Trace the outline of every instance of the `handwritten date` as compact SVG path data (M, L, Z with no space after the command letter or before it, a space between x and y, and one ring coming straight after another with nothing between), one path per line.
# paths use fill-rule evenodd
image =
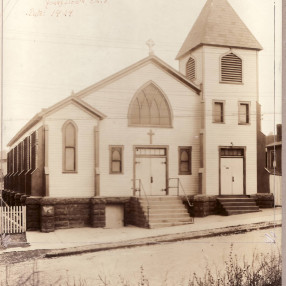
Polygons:
M59 16L66 17L71 17L73 13L73 10L67 10L55 9L51 14L52 17L61 17Z
M43 0L44 8L42 9L38 9L32 8L27 12L26 13L27 16L34 17L41 17L45 16L58 17L69 17L73 16L76 11L81 7L88 6L96 4L105 4L110 0Z

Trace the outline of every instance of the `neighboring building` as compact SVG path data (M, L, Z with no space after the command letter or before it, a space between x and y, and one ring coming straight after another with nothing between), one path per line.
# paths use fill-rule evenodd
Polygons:
M7 173L7 155L6 151L1 151L0 154L0 190L3 190L4 188L4 177Z
M274 194L275 200L275 205L282 205L282 124L277 124L277 135L275 136L271 136L271 134L269 139L268 137L268 142L272 142L266 145L266 160L265 164L267 169L269 173L269 184L270 192Z
M268 136L264 136L266 135L261 131L261 119L260 121L261 114L260 110L261 110L259 103L257 106L257 193L270 193L269 184L269 173L265 166L266 147Z
M43 198L40 202L42 210L42 222L50 223L49 216L55 216L53 223L58 227L68 227L73 225L72 220L60 221L60 217L65 215L84 202L92 205L92 226L104 226L104 209L108 214L110 208L125 204L124 223L132 221L134 214L134 205L126 203L144 189L147 196L170 196L177 195L177 182L184 188L186 194L195 200L197 194L207 205L214 196L227 195L253 195L257 193L257 140L258 84L258 52L263 49L226 0L208 0L206 4L178 53L179 72L151 53L148 57L86 89L75 94L36 115L19 131L9 143L10 150L8 154L8 174L5 179L5 189L20 193L24 193L30 196L29 200ZM79 209L79 213L73 213L74 221L80 213L86 219L81 223L85 226L90 218L84 211L85 207ZM62 207L68 200L73 201L73 207Z

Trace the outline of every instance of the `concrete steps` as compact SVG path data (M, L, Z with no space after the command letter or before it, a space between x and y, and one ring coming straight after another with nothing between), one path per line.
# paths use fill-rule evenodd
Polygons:
M245 213L258 212L259 208L256 204L254 200L246 196L224 196L226 197L221 197L217 198L218 202L219 202L220 210L221 214L226 215L230 215L241 214Z
M157 228L173 226L193 223L193 219L190 216L186 208L181 199L175 196L176 197L167 196L162 197L148 197L148 203L146 198L140 198L139 200L141 207L144 212L146 219L148 216L148 205L149 207L149 228Z

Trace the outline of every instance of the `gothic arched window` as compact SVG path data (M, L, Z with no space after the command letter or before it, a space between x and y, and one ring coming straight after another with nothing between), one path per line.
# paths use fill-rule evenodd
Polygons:
M164 95L155 84L151 83L146 86L137 92L132 101L129 108L128 121L130 126L148 126L167 127L171 127L172 122L171 117L171 111L169 107L168 103Z
M196 76L195 71L195 62L194 58L190 57L188 61L187 60L186 69L186 77L190 80L194 80Z
M241 58L240 58L231 52L221 58L221 82L234 83L241 83L242 81L242 62Z
M76 159L77 161L77 128L74 122L69 120L64 124L63 129L63 171L66 172L76 172L77 168Z

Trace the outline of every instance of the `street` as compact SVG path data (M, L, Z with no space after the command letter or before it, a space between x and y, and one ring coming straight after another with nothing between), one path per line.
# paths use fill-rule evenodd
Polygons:
M276 228L249 232L244 234L230 235L171 243L161 244L153 246L147 246L92 253L58 258L31 260L24 262L11 265L7 268L3 265L0 266L0 272L1 282L4 283L8 274L8 285L24 285L23 281L31 279L38 282L31 285L74 285L73 282L76 281L77 285L138 285L144 276L150 283L150 285L179 285L179 282L185 285L191 275L195 272L201 277L204 273L206 267L215 271L223 270L225 262L229 257L232 248L233 255L237 255L238 261L243 261L244 258L250 265L254 256L263 253L279 252L281 249L281 228ZM123 281L129 281L131 284L123 284ZM30 276L33 271L39 274Z

